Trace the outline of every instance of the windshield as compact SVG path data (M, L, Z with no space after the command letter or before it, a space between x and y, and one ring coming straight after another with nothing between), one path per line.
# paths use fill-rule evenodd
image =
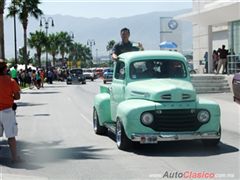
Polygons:
M156 78L185 78L187 75L186 70L184 65L181 61L175 60L146 60L142 61L138 61L131 63L130 68L130 78L133 79L137 79Z
M82 69L74 69L70 70L70 73L73 74L82 74Z

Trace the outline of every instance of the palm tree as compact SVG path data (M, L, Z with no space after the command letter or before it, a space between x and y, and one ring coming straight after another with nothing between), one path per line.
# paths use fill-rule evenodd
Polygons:
M48 38L48 42L47 45L48 43L47 49L48 47L47 51L50 52L48 53L52 55L53 59L53 66L57 65L56 64L56 55L59 53L59 49L58 51L60 44L60 42L58 34L49 34Z
M0 0L0 57L1 59L5 59L5 55L4 40L4 25L3 16L4 12L5 0Z
M27 32L28 22L29 16L32 16L37 19L43 14L42 9L41 11L38 7L40 3L40 0L19 0L14 2L12 2L9 8L9 15L8 13L7 17L13 17L16 13L22 25L24 33L24 49L23 54L25 61L25 69L27 69L28 62L27 51ZM15 10L13 7L15 4Z
M110 41L109 41L106 47L107 51L108 51L112 50L113 46L114 48L115 42L116 41L112 40Z
M111 58L111 52L110 52L113 48L116 42L114 40L110 40L112 41L109 41L106 47L107 51L109 51L109 57L110 61L109 62L109 66L112 66L113 61L112 63Z
M77 60L78 48L79 43L78 43L74 42L76 43L71 44L69 48L69 55L68 59L71 60L75 60L76 61Z
M57 36L59 37L59 41L60 41L59 47L60 53L62 57L62 61L63 61L65 57L66 56L64 55L69 53L69 48L72 44L72 39L70 35L66 32L60 32Z
M84 65L83 66L88 64L92 64L92 54L90 48L84 45L80 44L79 45L77 50L78 54L78 60L79 58L82 62L80 63Z
M75 43L71 45L69 49L69 59L73 60L74 61L80 61L82 67L85 67L88 63L89 65L92 58L91 52L90 48L86 46L81 44L82 43Z
M37 64L40 68L41 66L41 55L47 43L47 38L44 32L42 31L37 31L34 33L30 33L30 38L28 40L28 44L30 48L35 48L36 52L37 60L38 61Z

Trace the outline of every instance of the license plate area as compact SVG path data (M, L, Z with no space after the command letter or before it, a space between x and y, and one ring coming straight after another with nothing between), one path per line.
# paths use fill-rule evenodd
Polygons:
M142 136L140 140L140 144L155 144L159 141L157 141L157 136Z

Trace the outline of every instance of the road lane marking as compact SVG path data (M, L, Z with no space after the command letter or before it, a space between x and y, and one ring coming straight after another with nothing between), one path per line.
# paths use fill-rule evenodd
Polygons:
M80 115L88 124L92 125L91 121L85 116L84 115L80 113Z

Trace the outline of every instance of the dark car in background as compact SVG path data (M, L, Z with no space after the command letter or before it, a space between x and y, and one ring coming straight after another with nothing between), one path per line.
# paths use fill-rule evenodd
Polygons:
M76 69L72 69L68 71L68 74L66 82L68 84L72 84L74 83L77 84L75 83L80 84L78 83L86 84L86 79L84 75L83 74L83 70L80 68L74 68Z
M103 75L103 83L106 84L106 82L112 82L113 74L113 69L111 68L106 68L105 70L104 68Z
M240 102L240 73L236 73L233 78L232 83L233 96L233 100L237 102Z

